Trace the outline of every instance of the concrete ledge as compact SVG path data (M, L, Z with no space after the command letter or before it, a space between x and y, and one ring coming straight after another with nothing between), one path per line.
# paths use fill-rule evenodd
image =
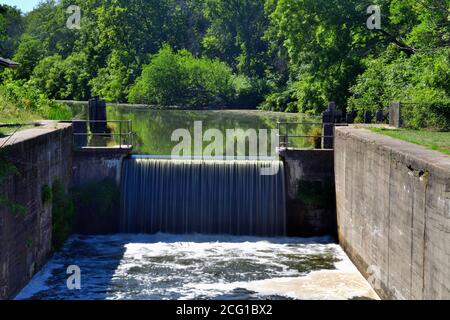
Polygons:
M336 128L335 147L336 201L337 207L338 231L340 242L362 274L371 279L380 297L388 299L450 299L450 156L416 145L374 133L368 130L354 127Z
M41 122L42 126L37 126L34 128L27 129L25 130L21 130L11 135L1 138L0 139L0 146L5 147L18 144L26 141L38 139L36 138L43 137L53 132L63 130L68 130L71 128L71 124L54 122Z
M131 154L133 148L129 145L124 145L122 146L101 147L84 147L76 150L77 153L81 153L100 154L107 154L105 153L114 154Z
M355 138L367 143L380 145L385 149L402 155L412 161L417 161L426 166L432 166L437 170L441 169L446 173L450 172L450 156L444 154L440 152L428 149L422 146L414 144L372 132L368 129L351 126L349 127L336 127L336 134L341 139Z

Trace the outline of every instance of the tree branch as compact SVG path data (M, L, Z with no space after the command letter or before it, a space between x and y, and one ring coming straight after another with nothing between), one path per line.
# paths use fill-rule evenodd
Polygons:
M386 37L388 41L394 44L402 51L409 55L412 55L416 53L417 51L418 50L408 45L402 41L397 39L395 36L389 33L384 30L379 29L375 31L377 31L381 33L382 35Z

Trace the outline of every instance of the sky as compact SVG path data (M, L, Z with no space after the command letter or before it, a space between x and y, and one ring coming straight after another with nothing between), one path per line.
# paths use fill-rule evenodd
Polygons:
M22 12L26 13L32 10L41 0L0 0L0 4L6 4L11 6L15 6L21 10Z

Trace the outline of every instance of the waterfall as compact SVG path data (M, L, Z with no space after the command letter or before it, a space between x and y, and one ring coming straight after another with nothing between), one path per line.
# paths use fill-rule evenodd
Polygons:
M158 233L189 234L193 233L262 236L284 236L286 231L284 167L281 161L257 161L245 160L241 161L213 160L162 160L139 158L125 159L122 170L121 233ZM262 175L262 169L270 166L277 169L272 175Z

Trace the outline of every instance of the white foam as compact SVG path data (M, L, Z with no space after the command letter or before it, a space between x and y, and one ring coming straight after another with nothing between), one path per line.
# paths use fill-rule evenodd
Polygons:
M316 298L323 299L336 297L347 298L364 293L367 288L361 285L365 281L339 245L329 242L331 238L277 238L273 239L250 237L216 236L199 235L181 236L165 234L154 235L122 235L91 237L74 236L66 243L64 255L57 255L30 283L17 297L17 299L29 299L46 290L46 297L59 299L61 294L70 299L73 295L65 290L65 284L57 283L58 288L51 288L56 284L49 285L58 268L68 265L82 263L83 287L85 291L75 298L101 299L213 299L222 295L233 296L233 290L242 289L256 293L258 297L274 295L299 299ZM324 266L335 261L336 271L317 270L317 265L312 262L310 273L303 268L308 267L310 259L323 259ZM107 272L98 276L96 272L99 263L114 266L111 274ZM339 278L346 279L349 284L347 292L341 282L333 283L330 279L330 272ZM288 285L289 281L303 288L307 294L299 294L295 287ZM359 283L352 288L349 279L358 279ZM321 277L327 279L330 287L328 291ZM78 251L74 253L72 246L76 245ZM95 294L106 289L106 294ZM84 252L85 247L93 252ZM338 283L339 291L334 289ZM65 275L59 277L64 280Z

